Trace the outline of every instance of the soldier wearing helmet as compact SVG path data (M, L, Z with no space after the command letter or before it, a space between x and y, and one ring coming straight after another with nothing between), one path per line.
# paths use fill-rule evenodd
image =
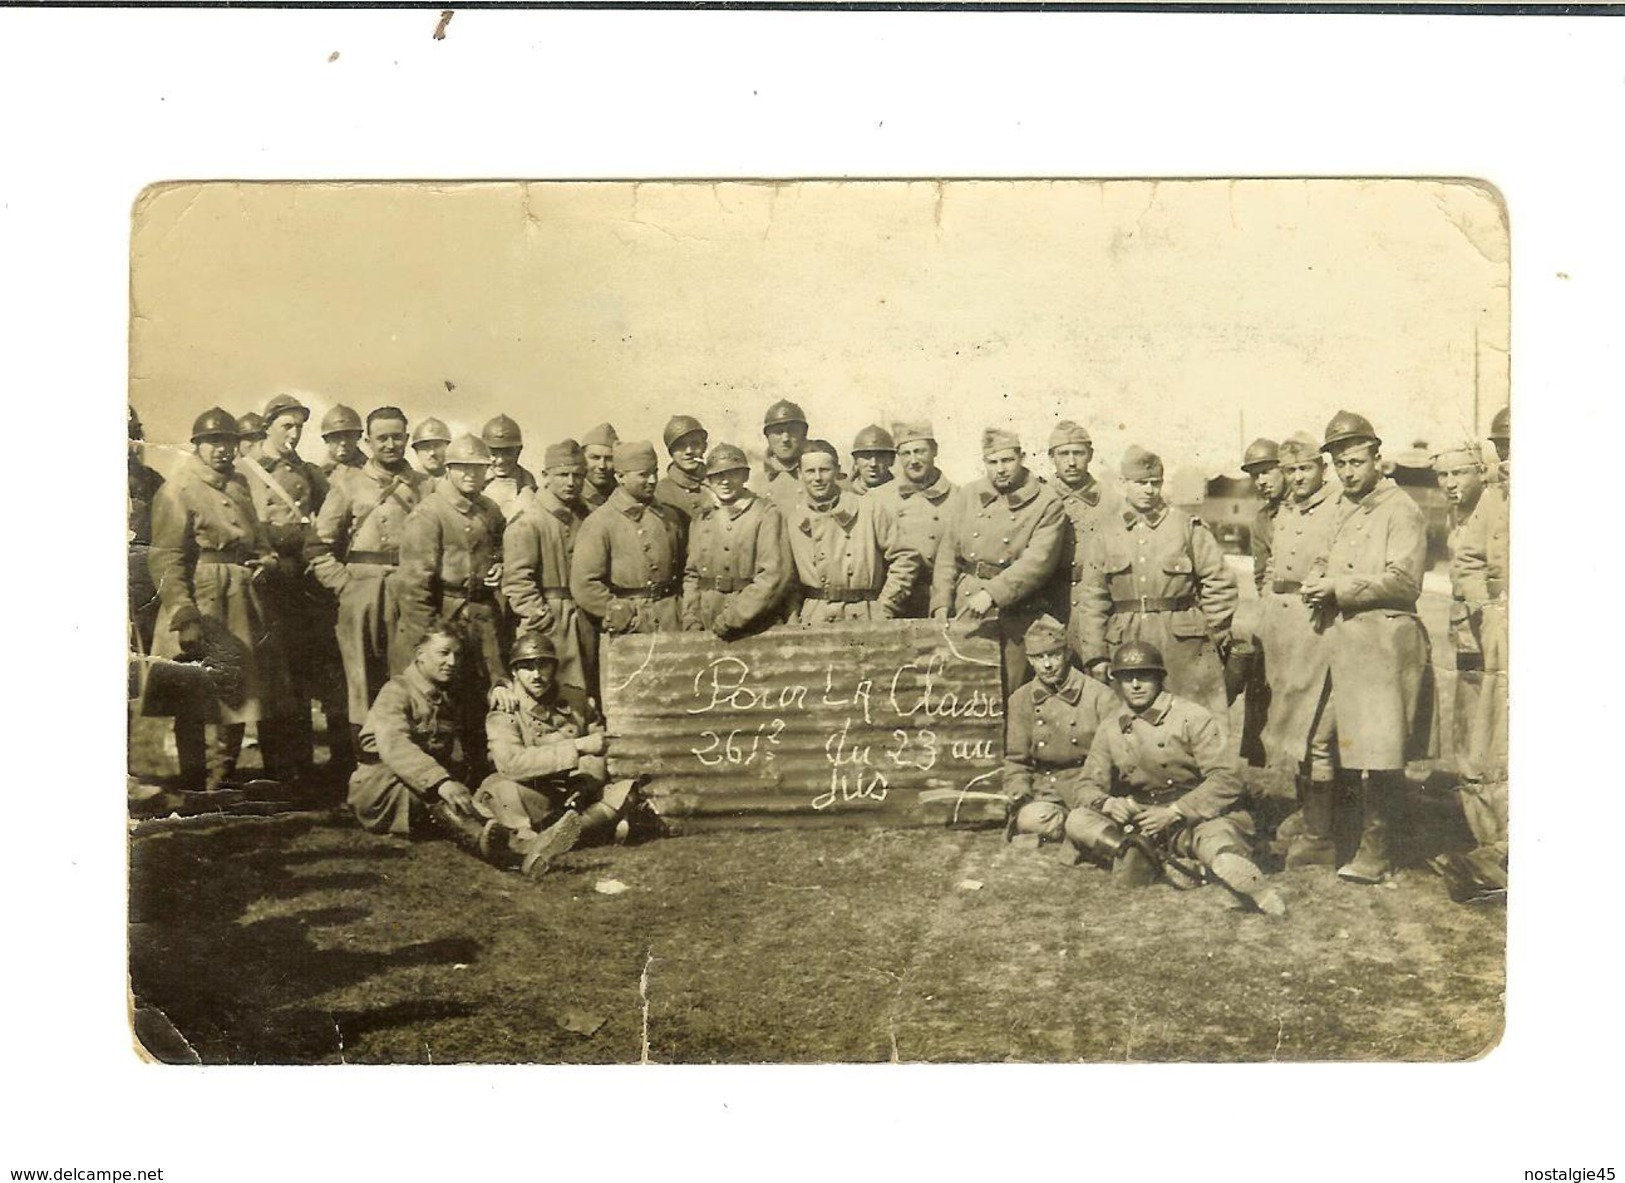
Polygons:
M1122 702L1099 725L1084 764L1076 801L1065 822L1065 838L1074 861L1088 859L1105 864L1128 884L1145 884L1162 875L1177 887L1192 888L1213 880L1266 914L1283 915L1285 902L1252 860L1253 821L1241 806L1242 782L1228 754L1224 731L1204 707L1166 691L1167 665L1156 645L1134 640L1115 648L1110 661L1110 676Z
M412 432L411 445L423 473L433 479L445 475L446 468L445 455L452 438L446 424L437 418L430 417L422 420Z
M1361 839L1354 858L1337 869L1339 877L1357 883L1379 883L1392 872L1395 829L1402 824L1406 762L1436 754L1433 682L1428 634L1416 610L1426 563L1426 523L1415 501L1381 471L1380 439L1367 418L1342 410L1328 423L1321 450L1329 455L1342 488L1327 546L1300 591L1327 633L1330 681L1340 774L1361 802Z
M706 462L709 504L699 512L690 530L684 572L682 616L686 631L710 630L723 641L759 631L783 620L786 598L795 575L785 519L773 502L748 490L749 463L743 449L722 442L713 448Z
M367 460L359 445L364 433L363 422L357 410L341 404L332 408L320 421L320 431L326 446L326 457L320 468L324 476L329 477L339 467L360 468Z
M1249 444L1244 452L1241 469L1251 477L1261 503L1251 527L1251 549L1255 587L1262 591L1272 538L1274 519L1286 490L1279 458L1279 445L1276 441L1261 437Z
M809 426L805 414L799 405L789 400L779 400L771 405L764 414L763 433L766 444L766 456L763 463L763 491L783 512L790 513L801 492L798 472L800 459L808 440Z
M151 653L158 602L148 569L148 553L151 541L152 506L163 481L162 476L144 463L143 427L133 406L128 408L127 466L128 470L127 507L128 533L128 586L132 640L143 654Z
M1087 669L1102 664L1117 645L1134 638L1151 642L1168 659L1168 686L1175 694L1204 706L1222 725L1228 714L1223 662L1229 657L1232 621L1239 598L1237 585L1209 528L1198 519L1173 512L1163 499L1163 466L1160 456L1132 445L1123 456L1124 508L1096 537L1094 562L1088 564L1075 593L1073 633Z
M483 494L498 506L507 522L514 520L530 503L538 486L535 476L518 462L524 444L518 423L503 413L486 422L481 432L481 439L489 449L492 457L490 477Z
M938 446L931 423L921 420L894 423L890 434L896 447L900 475L880 490L896 519L903 544L921 555L922 570L912 587L901 614L909 618L924 618L929 615L932 569L947 518L950 497L956 486L937 467Z
M881 489L890 489L893 482L893 471L897 454L897 448L890 433L878 424L871 424L857 432L851 450L854 477L851 487L855 495L864 496Z
M495 771L482 782L475 803L515 832L514 846L525 853L525 871L534 875L579 840L620 840L659 833L658 819L629 780L610 781L605 758L606 743L602 719L583 690L559 684L555 676L558 656L548 636L532 631L517 638L511 658L516 703L513 709L493 709L486 717L488 746Z
M259 519L245 479L232 468L238 445L235 416L216 406L198 417L191 432L194 452L158 491L153 506L149 570L159 601L152 652L159 658L180 658L199 674L197 683L163 701L150 677L142 713L172 717L183 788L197 790L218 788L233 777L247 722L259 722L263 728L290 711L288 681L278 633L263 600L263 581L275 570L279 559ZM268 746L265 752L271 776L287 776L291 770L277 762L287 751Z
M1115 714L1120 702L1106 685L1083 674L1071 660L1064 624L1047 614L1034 622L1024 636L1024 650L1035 677L1012 692L1008 703L1003 788L1011 804L1007 835L1031 845L1062 840L1068 807L1078 797L1085 762L1102 720Z
M1241 602L1232 623L1232 647L1225 664L1227 702L1245 695L1243 728L1238 754L1251 765L1262 767L1268 762L1261 735L1267 723L1269 700L1266 660L1259 638L1258 600ZM1261 501L1249 529L1255 590L1263 594L1276 519L1286 487L1279 457L1280 444L1262 437L1253 441L1245 450L1240 468L1251 477Z
M621 441L615 447L614 462L618 486L607 502L589 515L577 536L572 559L570 585L575 602L595 620L602 632L615 634L680 630L683 524L679 513L654 500L658 462L653 444L647 441Z
M931 616L944 621L961 617L980 622L997 610L996 634L1001 644L1003 689L1006 697L1030 675L1021 643L1028 626L1046 612L1059 618L1065 614L1064 597L1057 589L1057 575L1067 550L1071 525L1056 493L1026 467L1020 440L1013 432L990 428L983 433L982 448L985 476L955 492L932 573Z
M679 414L668 421L663 434L664 443L671 462L656 486L654 497L657 502L674 510L681 516L686 530L701 512L714 504L706 490L708 433L696 418Z
M237 427L239 443L238 450L239 457L250 457L258 451L260 444L267 438L267 426L264 417L257 412L249 411L237 419Z
M492 687L506 682L500 643L497 593L502 577L502 545L505 523L500 509L481 493L490 477L491 451L480 438L467 434L452 442L447 451L447 476L435 483L405 520L400 539L399 562L392 579L401 617L390 644L391 668L398 673L411 663L419 640L438 622L453 622L469 636L459 664L459 696L465 755L473 769L482 770L485 753L482 703Z
M613 461L614 447L620 438L612 424L605 422L594 427L582 436L581 443L586 470L582 499L589 513L604 503L617 487Z
M570 569L576 540L588 512L581 498L586 468L580 445L571 438L547 447L541 485L530 505L507 526L503 541L503 594L515 619L516 648L529 633L548 637L558 657L558 678L562 683L580 688L595 698L598 693L596 638L589 623L576 604L569 587Z

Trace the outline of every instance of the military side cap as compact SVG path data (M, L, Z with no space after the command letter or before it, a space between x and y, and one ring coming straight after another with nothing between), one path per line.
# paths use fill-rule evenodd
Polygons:
M1335 445L1346 441L1367 440L1377 444L1382 443L1370 421L1364 417L1350 411L1339 411L1327 424L1321 450L1328 451Z
M1471 441L1464 440L1457 442L1452 442L1430 453L1429 460L1434 469L1440 471L1464 465L1484 466L1483 454L1480 446Z
M544 453L544 471L585 471L585 460L580 444L573 439L568 438L548 446Z
M898 447L908 443L923 440L936 444L936 439L930 421L920 420L918 421L894 422L892 426L892 434L894 445Z
M708 434L702 424L692 416L678 415L670 419L664 429L663 438L665 446L669 452L677 442L686 436L695 433Z
M809 424L802 409L798 404L788 400L780 400L770 406L764 416L764 433L776 427L791 423L799 423L804 427Z
M1280 443L1278 451L1278 459L1281 464L1291 464L1317 458L1320 451L1319 444L1306 432L1301 431L1292 434Z
M448 465L462 464L467 465L489 465L492 459L491 451L484 441L471 434L464 434L451 443L446 452L445 461Z
M1510 406L1503 408L1495 414L1492 420L1489 436L1490 440L1510 441Z
M487 446L494 448L501 447L522 447L523 443L521 430L517 422L504 414L500 414L486 422L481 431L481 438Z
M301 422L309 421L310 410L294 396L284 393L273 396L267 403L263 412L264 421L268 425L274 422L279 416L290 413L298 415Z
M982 434L981 449L984 458L998 452L1011 449L1021 450L1021 443L1017 434L1006 429L996 428L987 428Z
M852 450L853 454L869 452L878 452L895 453L896 445L890 433L880 426L872 424L860 430L854 439Z
M744 451L739 447L725 443L720 443L711 450L706 462L707 475L715 475L722 472L750 469L749 461Z
M592 428L583 435L581 439L582 446L596 446L613 448L620 438L612 424L605 422Z
M1025 652L1030 655L1052 652L1065 647L1067 642L1065 627L1051 615L1042 615L1030 625L1024 634L1023 643Z
M228 437L234 439L238 438L237 421L231 413L218 406L206 411L195 420L192 428L191 439L194 443L206 438L215 437Z
M357 411L341 404L332 408L321 420L320 430L323 437L349 432L363 433L364 427L361 418ZM270 420L272 416L268 414L266 419Z
M1158 671L1166 673L1166 667L1163 656L1157 647L1145 641L1132 641L1121 645L1113 652L1110 665L1111 676L1115 677L1123 673L1138 671Z
M1249 444L1245 450L1241 467L1244 472L1254 474L1278 466L1280 459L1280 445L1275 441L1261 437Z
M437 418L430 417L421 421L412 433L411 442L414 445L436 442L450 443L452 437L446 424Z
M620 441L614 445L613 466L618 472L654 472L658 466L657 453L651 441L640 441Z
M1052 451L1060 446L1077 445L1092 447L1092 438L1086 429L1074 421L1064 420L1056 424L1050 435L1048 447Z
M251 411L239 417L236 422L237 432L240 438L261 438L267 435L267 422L262 415Z
M1161 457L1137 445L1130 445L1123 455L1120 468L1121 477L1126 480L1153 480L1163 478L1164 472Z
M557 649L551 637L544 632L536 630L522 632L514 642L509 658L509 665L516 665L528 661L558 663Z

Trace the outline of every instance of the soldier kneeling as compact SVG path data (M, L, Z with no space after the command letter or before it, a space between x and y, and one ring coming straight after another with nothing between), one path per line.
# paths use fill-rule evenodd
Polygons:
M456 697L457 670L466 642L454 625L435 624L420 639L410 664L379 691L361 731L358 764L349 781L348 804L365 829L406 837L424 820L498 868L519 864L528 874L545 867L547 859L573 843L580 830L580 821L523 841L477 802L471 790L453 775L459 724L465 717Z
M1285 902L1250 858L1253 819L1238 806L1243 786L1227 753L1224 734L1206 708L1163 691L1166 670L1161 653L1149 643L1134 641L1117 647L1109 669L1124 706L1100 725L1084 767L1078 804L1065 819L1065 838L1077 855L1106 862L1130 884L1146 885L1162 874L1177 887L1191 888L1213 878L1269 915L1285 914Z
M492 709L486 717L486 739L495 772L485 779L475 797L476 804L515 832L516 846L550 847L548 858L564 852L579 837L621 841L664 834L664 825L630 780L608 781L604 728L582 690L556 683L557 650L550 636L540 632L525 632L515 641L509 661L517 701L513 709Z

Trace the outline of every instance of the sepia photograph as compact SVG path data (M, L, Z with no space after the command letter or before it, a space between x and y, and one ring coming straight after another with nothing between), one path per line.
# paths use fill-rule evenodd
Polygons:
M1491 1054L1506 1027L1511 406L1509 216L1495 185L1474 178L1054 178L1012 180L170 181L143 190L129 225L128 746L130 1026L142 1055L167 1064L749 1064L1465 1061Z

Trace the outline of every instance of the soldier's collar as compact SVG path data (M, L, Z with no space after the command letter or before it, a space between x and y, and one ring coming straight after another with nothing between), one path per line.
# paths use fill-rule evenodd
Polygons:
M1302 501L1283 502L1283 506L1289 504L1295 512L1304 513L1316 507L1324 502L1330 494L1331 487L1329 483L1323 482L1320 487L1306 499Z
M639 521L649 506L633 498L624 488L618 486L608 499L608 503L632 521Z
M1172 695L1164 689L1144 711L1137 713L1126 706L1120 720L1121 730L1126 734L1131 730L1133 722L1137 719L1142 719L1152 726L1161 726L1172 708Z
M992 485L991 481L984 477L979 483L978 497L983 507L990 506L995 500L1003 500L1011 509L1019 509L1032 502L1038 495L1040 486L1029 469L1022 468L1020 482L1010 492L1001 494Z
M394 470L385 467L375 458L370 457L361 471L382 485L395 480L405 484L412 479L413 471L404 459L398 463Z
M1091 507L1097 507L1101 498L1101 487L1097 479L1091 474L1087 474L1084 484L1075 489L1057 479L1056 484L1062 498L1081 500Z
M200 457L193 454L192 458L197 478L217 490L223 490L236 473L219 473L203 462Z
M764 459L763 468L768 480L771 481L781 476L795 478L797 469L785 465L772 455L767 455Z
M1049 689L1040 679L1034 678L1034 699L1035 705L1043 703L1052 697L1059 697L1069 705L1076 706L1082 696L1084 674L1075 666L1069 665L1060 686L1053 690Z
M666 472L667 478L688 492L698 492L704 485L704 478L695 478L685 472L673 462L668 465Z
M710 504L701 512L707 516L714 512L721 511L726 513L730 520L736 520L748 511L758 500L757 496L748 489L744 489L733 502L725 504L718 501L712 496Z
M1167 503L1162 503L1149 513L1142 514L1130 507L1124 507L1123 518L1126 528L1132 529L1138 524L1142 523L1154 529L1160 525L1170 512Z
M904 499L917 495L923 495L934 504L948 495L951 490L946 477L939 469L933 469L934 477L926 484L917 484L904 477L897 477L896 482L899 496Z
M569 523L582 507L579 502L566 502L546 488L539 488L533 504L539 509L551 514L562 522Z
M437 704L444 701L447 697L447 692L443 689L435 686L423 675L414 662L408 664L402 676L420 693L430 701Z
M474 499L465 495L452 484L448 479L441 482L438 488L440 493L455 510L465 515L471 513L476 505Z
M857 496L868 496L886 488L900 486L901 482L894 476L889 476L886 480L875 486L867 486L859 479L854 479L851 486L852 492Z

